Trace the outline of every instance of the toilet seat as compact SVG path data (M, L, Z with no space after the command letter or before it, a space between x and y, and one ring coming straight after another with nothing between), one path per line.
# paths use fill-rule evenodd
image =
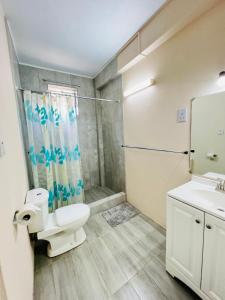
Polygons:
M66 226L75 222L82 218L87 216L88 215L90 210L88 206L84 204L71 204L73 205L66 206L56 209L55 214L55 216L56 224L60 227Z

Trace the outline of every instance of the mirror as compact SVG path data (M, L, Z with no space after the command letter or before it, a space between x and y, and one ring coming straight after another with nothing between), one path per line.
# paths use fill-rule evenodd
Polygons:
M225 174L225 92L219 93L196 98L192 100L191 121L191 147L194 151L190 157L190 169L192 173L215 179L223 177L219 174Z

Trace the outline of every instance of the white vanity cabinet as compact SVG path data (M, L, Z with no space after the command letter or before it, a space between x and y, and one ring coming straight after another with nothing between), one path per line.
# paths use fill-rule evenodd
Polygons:
M225 300L225 221L211 215L199 209L168 196L167 201L167 238L166 261L166 269L173 277L177 277L195 291L202 299Z
M225 300L225 221L219 219L206 213L205 218L204 243L203 259L202 278L202 289L204 293L208 295L210 299L221 300Z
M171 264L175 267L191 281L200 287L201 278L202 258L203 235L204 221L204 213L201 211L183 203L172 198L168 199L167 212L167 262Z

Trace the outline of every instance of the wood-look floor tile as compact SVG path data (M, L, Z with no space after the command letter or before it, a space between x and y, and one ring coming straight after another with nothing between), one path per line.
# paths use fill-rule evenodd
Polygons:
M138 235L138 232L134 230L131 230L128 225L125 226L118 226L116 227L117 235L121 237L121 239L125 241L127 245L131 245L135 252L136 251L139 256L143 257L143 258L148 256L150 252L160 244L164 243L165 241L165 237L159 233L155 230L154 230L148 234L143 234Z
M119 264L101 237L90 243L90 249L94 259L95 264L98 269L110 295L114 294L114 293L122 287L127 281L127 279L124 273L123 273Z
M46 266L42 266L42 268L35 272L34 287L34 300L60 300L57 296L54 282L52 269L51 265L46 264Z
M164 265L165 265L166 251L166 242L162 242L164 243L158 244L155 248L154 247L151 251L149 255L150 256L155 257Z
M87 241L91 241L97 238L98 237L102 236L105 232L113 230L112 229L112 228L101 215L102 214L97 214L91 217L90 218L87 224L85 224L84 229L86 233L87 237Z
M152 225L156 230L165 236L166 236L166 232L165 228L164 228L160 225L156 223L148 217L141 213L140 214L139 216L148 223Z
M144 232L143 231L141 227L136 225L134 222L134 220L138 217L136 216L132 218L128 221L129 222L124 223L124 227L128 229L131 233L133 237L133 238L135 237L138 241L141 237L145 236L146 233Z
M159 288L166 297L170 300L183 300L200 299L184 285L183 285L179 282L170 276L166 271L165 265L157 258L155 256L152 260L152 258L148 261L146 260L147 263L145 264L144 269L147 274L151 279Z
M130 247L135 252L138 257L144 258L148 256L152 248L154 248L157 244L154 239L148 243L145 241L149 239L144 235L143 235L138 239L137 237L132 235L132 232L128 227L122 226L121 225L119 229L117 225L116 229L117 235L126 243L127 247Z
M135 226L135 228L139 230L139 233L148 234L152 232L153 231L155 231L155 229L152 225L147 222L139 215L138 215L134 217L129 220L129 225L131 225Z
M149 277L144 270L142 270L136 274L129 282L132 285L136 292L139 296L141 300L168 300L161 291L155 283Z
M185 300L198 299L197 296L181 283L168 275L165 270L165 263L166 243L165 230L147 218L140 214L131 219L127 222L112 228L100 213L90 218L84 228L87 235L87 240L80 246L62 255L52 258L46 258L46 251L37 253L35 267L35 286L34 300L114 300L118 299L131 300L143 300L147 299L156 300Z
M161 240L158 236L157 239L154 234L155 232L154 230L152 233L145 235L142 237L141 236L140 242L143 246L143 248L145 248L147 252L148 253L149 253L159 245L163 243L165 240L164 236Z
M103 240L107 245L107 246L113 254L115 254L120 251L127 247L127 245L125 241L117 234L115 230L111 230L109 231L108 231L104 234L101 236Z
M126 245L123 240L119 238L117 234L114 232L109 232L102 236L102 239L105 243L111 252L113 256L119 265L121 269L126 276L128 280L136 274L138 270L140 270L143 266L144 262L143 260L143 256L130 245Z
M128 222L127 222L125 223L124 223L115 227L114 228L114 229L119 236L125 241L127 245L131 245L135 243L139 240L140 240L140 237L137 236L137 233L135 234L134 235L135 227L134 230L127 225Z
M109 294L107 293L107 289L101 276L99 271L94 262L94 259L91 253L88 243L85 243L73 251L70 251L71 263L73 267L74 275L74 283L79 300L91 299L92 300L103 300L108 299Z
M79 300L75 285L75 277L71 258L70 257L68 253L57 260L56 259L52 265L54 282L55 287L57 299L64 300ZM47 297L46 300L48 299Z
M109 299L112 300L141 300L141 299L138 295L135 290L131 285L132 284L128 283L126 284Z

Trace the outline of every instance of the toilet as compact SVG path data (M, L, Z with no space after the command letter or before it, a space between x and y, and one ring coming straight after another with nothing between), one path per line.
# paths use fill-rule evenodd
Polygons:
M90 215L90 209L88 205L84 204L74 204L63 207L56 209L54 213L48 213L48 200L49 194L47 190L40 188L39 188L28 191L26 197L26 203L30 203L36 207L36 215L33 217L31 222L28 226L29 233L37 233L37 238L40 239L46 240L49 242L47 250L47 254L50 258L61 254L73 248L78 246L84 242L86 238L86 235L84 231L83 226L87 221Z

